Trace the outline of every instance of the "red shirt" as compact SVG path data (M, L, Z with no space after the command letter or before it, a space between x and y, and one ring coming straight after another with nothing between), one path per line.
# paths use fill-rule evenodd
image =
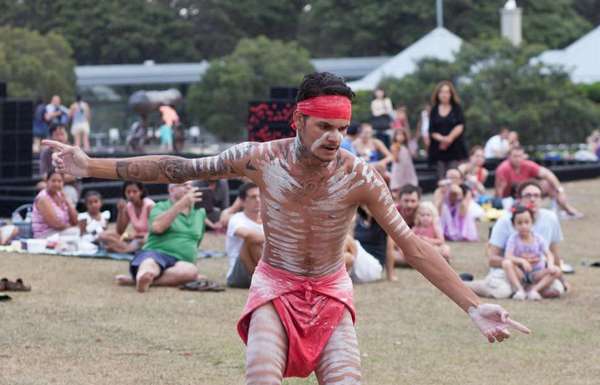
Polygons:
M541 166L534 162L529 160L523 160L518 171L518 172L513 168L508 160L504 160L497 168L495 174L496 179L500 179L507 184L502 192L502 198L510 196L512 187L517 185L529 179L537 178L540 170Z

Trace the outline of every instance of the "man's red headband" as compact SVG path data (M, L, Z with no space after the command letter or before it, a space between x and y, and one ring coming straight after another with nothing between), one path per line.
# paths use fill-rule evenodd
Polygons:
M348 97L337 95L323 95L308 99L297 102L297 110L303 114L324 119L339 119L350 120L352 109L351 101ZM291 124L294 128L295 124Z

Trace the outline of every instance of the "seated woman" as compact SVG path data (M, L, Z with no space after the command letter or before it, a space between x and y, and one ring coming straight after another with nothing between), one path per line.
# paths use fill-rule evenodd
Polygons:
M438 187L434 192L433 201L439 213L442 213L442 205L445 200L447 200L451 185L455 185L459 186L462 184L466 184L469 188L464 197L469 201L469 209L472 215L477 219L481 218L485 213L482 207L473 199L474 193L465 179L465 176L461 170L457 168L449 168L445 174L445 179L443 179L438 182Z
M99 235L98 240L105 246L108 251L123 253L132 253L140 249L144 244L148 231L148 219L151 211L155 204L153 200L147 197L147 192L144 186L141 182L127 181L123 185L122 193L124 200L120 200L117 205L117 216L116 231L104 231ZM133 234L126 234L125 232L131 223L133 230Z
M359 129L358 138L352 143L357 152L357 156L369 163L389 182L389 175L387 171L387 165L393 160L393 156L384 143L380 140L373 137L373 127L367 123L362 123Z
M459 185L451 183L447 196L443 201L441 205L441 222L445 239L452 241L479 241L476 223L476 217L473 209L471 205L472 201L469 188L464 184Z
M63 175L51 169L47 174L46 185L37 195L34 201L32 213L32 229L34 238L46 238L55 234L64 235L79 235L79 229L76 227L78 214L74 206L66 196L63 190L64 182Z

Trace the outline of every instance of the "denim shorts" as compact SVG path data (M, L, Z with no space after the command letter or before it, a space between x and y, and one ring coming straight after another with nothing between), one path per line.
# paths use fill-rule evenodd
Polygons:
M135 282L139 267L146 259L150 258L154 260L160 268L160 274L155 278L159 278L165 270L175 265L179 261L176 258L158 251L150 250L141 250L136 253L134 259L130 263L130 273Z

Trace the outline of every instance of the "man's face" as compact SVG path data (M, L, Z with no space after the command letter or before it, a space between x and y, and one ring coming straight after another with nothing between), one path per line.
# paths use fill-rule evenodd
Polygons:
M509 161L512 167L515 168L521 167L520 166L522 162L525 158L525 154L523 150L513 150L509 155Z
M54 95L51 100L51 104L56 105L54 106L59 106L61 104L61 100L60 96L56 95Z
M510 131L507 129L505 128L500 131L500 137L505 140L507 140L509 136Z
M244 212L250 214L256 214L260 213L261 200L260 197L260 192L258 187L254 188L251 188L246 191L246 198L243 200Z
M68 136L65 128L64 127L60 127L56 129L55 129L52 134L52 139L59 142L63 143L67 143L68 139Z
M169 185L169 194L170 198L173 202L177 202L178 201L185 196L185 195L193 186L192 187L192 182L189 181L181 184L173 184Z
M533 185L529 185L521 191L521 197L520 195L522 205L530 207L533 212L537 213L541 205L542 199L542 192L537 186Z
M420 202L417 192L411 193L405 193L400 196L399 205L401 215L405 218L413 216Z
M306 150L315 158L323 162L328 162L335 159L341 143L350 122L344 119L325 119L308 116L304 116L296 110L294 117L298 131L299 139Z

